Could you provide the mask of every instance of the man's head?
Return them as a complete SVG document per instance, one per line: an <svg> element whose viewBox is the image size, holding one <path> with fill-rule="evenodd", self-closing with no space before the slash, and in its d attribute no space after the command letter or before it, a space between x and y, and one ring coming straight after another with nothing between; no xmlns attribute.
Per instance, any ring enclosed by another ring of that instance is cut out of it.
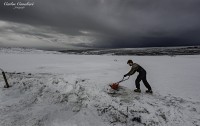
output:
<svg viewBox="0 0 200 126"><path fill-rule="evenodd" d="M131 66L133 65L133 61L132 60L128 60L127 63L130 67Z"/></svg>

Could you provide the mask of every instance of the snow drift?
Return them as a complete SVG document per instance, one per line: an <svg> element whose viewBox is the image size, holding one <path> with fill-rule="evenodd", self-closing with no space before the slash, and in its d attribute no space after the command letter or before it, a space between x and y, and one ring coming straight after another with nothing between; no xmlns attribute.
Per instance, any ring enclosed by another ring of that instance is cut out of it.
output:
<svg viewBox="0 0 200 126"><path fill-rule="evenodd" d="M1 78L0 85L0 125L3 126L86 126L108 126L112 125L119 126L145 125L150 126L158 125L181 126L193 126L200 125L200 110L199 93L195 91L199 91L199 56L178 56L174 57L164 56L139 56L135 57L125 56L85 56L61 54L39 53L20 53L16 54L12 53L2 53L0 56L1 60L0 63L4 70L10 71L6 73L9 83L12 87L7 89L3 88L4 82ZM120 85L120 90L112 94L108 93L109 88L108 84L120 80L122 75L130 69L126 64L127 59L132 59L146 68L148 75L148 79L154 91L154 94L145 94L145 88L141 82L142 93L133 93L135 75L127 81Z"/></svg>

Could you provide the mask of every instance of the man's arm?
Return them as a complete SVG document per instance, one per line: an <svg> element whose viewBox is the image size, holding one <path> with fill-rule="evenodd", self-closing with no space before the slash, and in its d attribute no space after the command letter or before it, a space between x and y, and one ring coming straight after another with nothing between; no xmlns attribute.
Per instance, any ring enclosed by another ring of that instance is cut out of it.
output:
<svg viewBox="0 0 200 126"><path fill-rule="evenodd" d="M133 64L132 68L131 69L128 73L124 75L124 77L132 75L136 72L139 66L137 64Z"/></svg>

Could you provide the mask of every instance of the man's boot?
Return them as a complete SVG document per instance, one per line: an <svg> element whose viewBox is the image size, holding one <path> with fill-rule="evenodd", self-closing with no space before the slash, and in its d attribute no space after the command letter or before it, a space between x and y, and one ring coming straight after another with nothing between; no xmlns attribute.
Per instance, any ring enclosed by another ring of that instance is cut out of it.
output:
<svg viewBox="0 0 200 126"><path fill-rule="evenodd" d="M139 89L135 89L134 92L142 93L141 92L141 90Z"/></svg>
<svg viewBox="0 0 200 126"><path fill-rule="evenodd" d="M151 90L146 90L146 93L151 93L152 95L153 91Z"/></svg>

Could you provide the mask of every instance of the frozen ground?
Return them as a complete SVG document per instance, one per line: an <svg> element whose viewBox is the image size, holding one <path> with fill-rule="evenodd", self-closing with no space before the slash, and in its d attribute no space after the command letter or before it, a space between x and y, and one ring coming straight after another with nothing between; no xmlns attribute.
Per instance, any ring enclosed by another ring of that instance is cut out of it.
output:
<svg viewBox="0 0 200 126"><path fill-rule="evenodd" d="M124 56L70 55L58 53L31 51L16 53L18 51L3 51L0 51L0 67L9 73L7 73L8 83L13 86L7 89L3 88L4 82L2 77L0 80L0 125L3 126L75 126L122 126L142 125L152 126L156 125L181 126L196 126L200 125L200 87L199 83L200 79L200 56L198 55L169 57L171 56ZM146 90L141 81L142 94L134 93L133 90L135 88L134 81L137 75L132 76L129 80L121 84L120 90L114 94L108 94L109 89L108 84L119 81L125 73L129 71L129 66L125 63L129 58L143 66L147 71L147 77L154 91L153 95L144 93Z"/></svg>

